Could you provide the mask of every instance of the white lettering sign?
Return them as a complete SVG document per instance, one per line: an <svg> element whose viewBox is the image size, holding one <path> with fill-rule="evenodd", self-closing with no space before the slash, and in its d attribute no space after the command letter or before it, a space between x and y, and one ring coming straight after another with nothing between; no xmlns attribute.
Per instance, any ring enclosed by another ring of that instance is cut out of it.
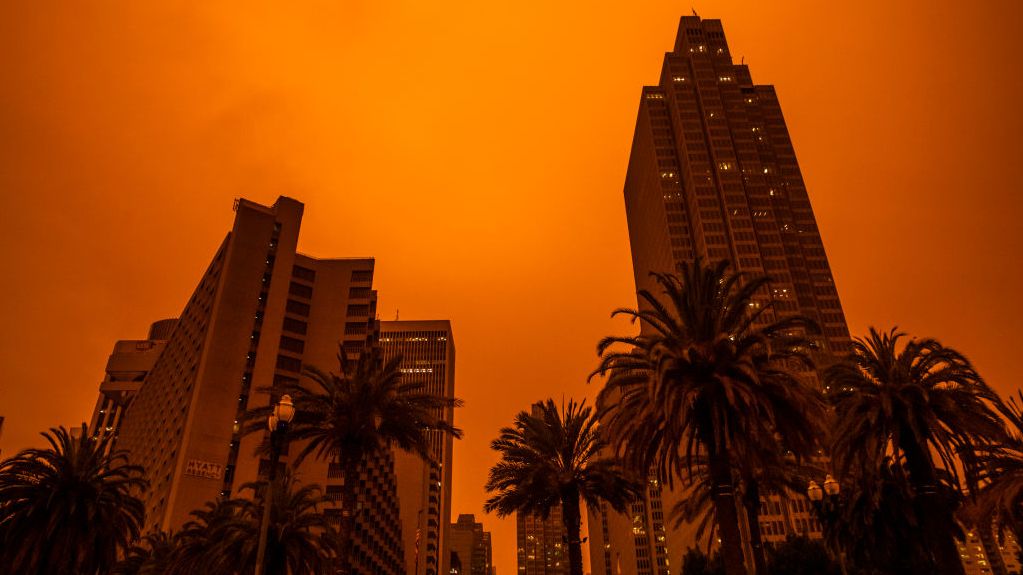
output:
<svg viewBox="0 0 1023 575"><path fill-rule="evenodd" d="M186 464L185 475L188 475L202 478L213 479L221 479L223 471L223 466L215 463L194 459L189 459Z"/></svg>

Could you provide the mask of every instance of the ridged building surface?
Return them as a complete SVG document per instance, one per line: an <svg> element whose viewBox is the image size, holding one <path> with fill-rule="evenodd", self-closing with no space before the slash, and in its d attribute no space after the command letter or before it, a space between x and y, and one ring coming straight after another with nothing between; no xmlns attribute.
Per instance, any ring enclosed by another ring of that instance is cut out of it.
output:
<svg viewBox="0 0 1023 575"><path fill-rule="evenodd" d="M452 436L431 430L431 461L424 461L417 456L396 450L395 455L406 561L406 572L410 575L431 575L448 574L450 570L450 555L447 551L451 517ZM402 383L416 385L415 391L442 397L455 397L455 348L450 322L446 320L424 320L420 321L381 321L380 344L385 360L401 355ZM433 414L453 425L454 409Z"/></svg>

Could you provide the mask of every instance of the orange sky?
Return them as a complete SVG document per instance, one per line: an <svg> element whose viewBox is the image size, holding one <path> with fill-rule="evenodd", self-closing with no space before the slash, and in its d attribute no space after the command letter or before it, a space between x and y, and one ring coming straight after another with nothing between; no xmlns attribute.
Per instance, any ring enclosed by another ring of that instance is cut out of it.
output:
<svg viewBox="0 0 1023 575"><path fill-rule="evenodd" d="M0 187L3 197L0 254L5 269L0 291L0 414L8 417L0 445L6 455L39 441L36 432L52 425L77 423L90 414L107 355L116 339L144 337L149 321L178 314L232 220L231 199L242 196L267 204L283 193L307 204L301 250L316 256L375 255L382 317L452 319L458 351L457 392L468 404L457 418L468 434L455 451L454 512L481 512L489 442L517 411L544 397L593 395L585 381L599 336L625 328L606 319L611 308L634 303L622 189L641 85L656 82L664 51L671 49L679 16L691 8L676 2L445 2L352 0L316 3L198 2L192 7L154 7L132 2L8 2L0 18ZM1023 116L1020 112L1023 5L1019 0L822 2L695 1L701 16L722 19L734 56L745 56L756 82L776 84L852 331L896 323L916 334L937 336L968 354L999 391L1018 388L1023 304L1020 161ZM487 517L500 573L514 573L514 522Z"/></svg>

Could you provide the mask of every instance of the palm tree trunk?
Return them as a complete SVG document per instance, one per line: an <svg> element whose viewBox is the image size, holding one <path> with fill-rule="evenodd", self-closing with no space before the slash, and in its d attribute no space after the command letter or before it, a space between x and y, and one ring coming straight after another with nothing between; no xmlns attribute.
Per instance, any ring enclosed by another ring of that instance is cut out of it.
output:
<svg viewBox="0 0 1023 575"><path fill-rule="evenodd" d="M727 455L716 454L710 457L710 472L713 485L713 492L716 520L721 541L721 552L724 562L726 575L747 575L744 560L737 508L735 499L731 468Z"/></svg>
<svg viewBox="0 0 1023 575"><path fill-rule="evenodd" d="M342 456L343 489L342 494L342 513L340 529L340 551L339 555L342 573L351 574L354 570L351 560L352 542L354 536L358 510L357 497L358 493L357 488L360 477L359 463L361 458Z"/></svg>
<svg viewBox="0 0 1023 575"><path fill-rule="evenodd" d="M947 504L938 493L936 476L930 456L925 447L918 444L911 430L902 430L902 437L907 439L901 447L905 454L911 483L914 489L918 517L929 553L934 561L936 575L965 575L965 570L951 526L954 520Z"/></svg>
<svg viewBox="0 0 1023 575"><path fill-rule="evenodd" d="M754 561L756 575L767 575L766 557L759 520L760 499L758 482L754 479L749 479L747 483L743 499L750 536L750 543Z"/></svg>
<svg viewBox="0 0 1023 575"><path fill-rule="evenodd" d="M581 545L581 513L578 489L571 489L561 497L562 508L562 517L568 540L569 562L569 575L583 575L583 565Z"/></svg>

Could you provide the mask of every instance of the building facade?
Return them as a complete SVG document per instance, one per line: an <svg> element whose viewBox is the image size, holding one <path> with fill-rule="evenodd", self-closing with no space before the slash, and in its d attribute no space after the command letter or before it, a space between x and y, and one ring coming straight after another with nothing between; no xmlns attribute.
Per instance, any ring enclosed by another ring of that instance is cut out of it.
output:
<svg viewBox="0 0 1023 575"><path fill-rule="evenodd" d="M452 436L431 430L431 461L423 461L420 457L397 450L395 454L407 574L412 575L437 575L450 572L450 555L447 551L451 516ZM402 384L417 384L415 391L442 397L455 397L455 351L452 331L449 320L428 320L424 321L382 321L380 329L380 344L386 360L401 355ZM437 417L453 425L454 409L447 409L445 413L435 413Z"/></svg>
<svg viewBox="0 0 1023 575"><path fill-rule="evenodd" d="M563 522L561 506L557 505L551 511L550 515L546 518L536 514L526 513L516 513L517 553L518 575L568 575L569 571L567 540L567 533Z"/></svg>
<svg viewBox="0 0 1023 575"><path fill-rule="evenodd" d="M545 518L538 514L528 513L516 513L517 569L518 575L568 575L569 571L567 538L567 531L564 525L561 504L552 508L550 514ZM531 409L533 417L542 417L542 403L534 403Z"/></svg>
<svg viewBox="0 0 1023 575"><path fill-rule="evenodd" d="M473 514L460 514L456 522L450 525L448 549L451 567L448 572L454 575L496 575L492 562L491 532L484 531L482 523L476 521Z"/></svg>
<svg viewBox="0 0 1023 575"><path fill-rule="evenodd" d="M296 252L303 207L297 200L281 197L270 207L238 199L233 227L224 239L152 366L121 419L116 447L128 450L134 463L144 466L151 486L144 496L148 529L176 530L189 519L189 514L215 498L243 495L239 488L267 472L269 460L256 455L256 447L266 439L266 432L242 435L242 415L248 410L269 404L274 385L299 380L304 364L336 373L338 352L352 359L378 345L379 324L376 317L376 293L372 286L374 262L371 258L317 259ZM367 463L363 470L353 546L352 573L397 574L405 572L393 454L388 452ZM335 463L310 457L297 470L299 481L319 484L336 505L326 511L340 524L341 471ZM291 454L302 446L291 445Z"/></svg>
<svg viewBox="0 0 1023 575"><path fill-rule="evenodd" d="M721 22L688 16L681 19L674 49L665 55L659 82L642 90L624 192L636 287L659 293L650 272L670 272L699 257L706 261L730 260L736 270L753 275L768 275L772 281L755 298L754 306L773 305L762 318L767 323L782 315L801 314L817 321L823 329L816 341L823 359L848 351L851 343L846 322L803 179L773 86L754 84L747 66L733 63ZM633 501L628 514L596 513L589 516L592 570L595 575L631 573L638 575L665 575L681 567L681 557L687 548L697 544L694 525L673 526L669 512L682 496L651 480L642 500ZM761 527L766 541L783 541L788 533L820 534L807 502L801 495L769 494L762 501Z"/></svg>
<svg viewBox="0 0 1023 575"><path fill-rule="evenodd" d="M110 436L116 437L119 431L125 409L129 405L166 345L177 323L177 319L166 319L151 324L147 338L143 340L121 340L116 342L106 364L104 378L100 385L100 392L89 427L94 437L99 438Z"/></svg>
<svg viewBox="0 0 1023 575"><path fill-rule="evenodd" d="M1003 529L999 537L999 531L995 525L987 532L976 527L966 530L964 541L958 542L959 550L963 562L966 575L1006 575L1023 573L1023 564L1020 560L1021 547L1010 529Z"/></svg>

